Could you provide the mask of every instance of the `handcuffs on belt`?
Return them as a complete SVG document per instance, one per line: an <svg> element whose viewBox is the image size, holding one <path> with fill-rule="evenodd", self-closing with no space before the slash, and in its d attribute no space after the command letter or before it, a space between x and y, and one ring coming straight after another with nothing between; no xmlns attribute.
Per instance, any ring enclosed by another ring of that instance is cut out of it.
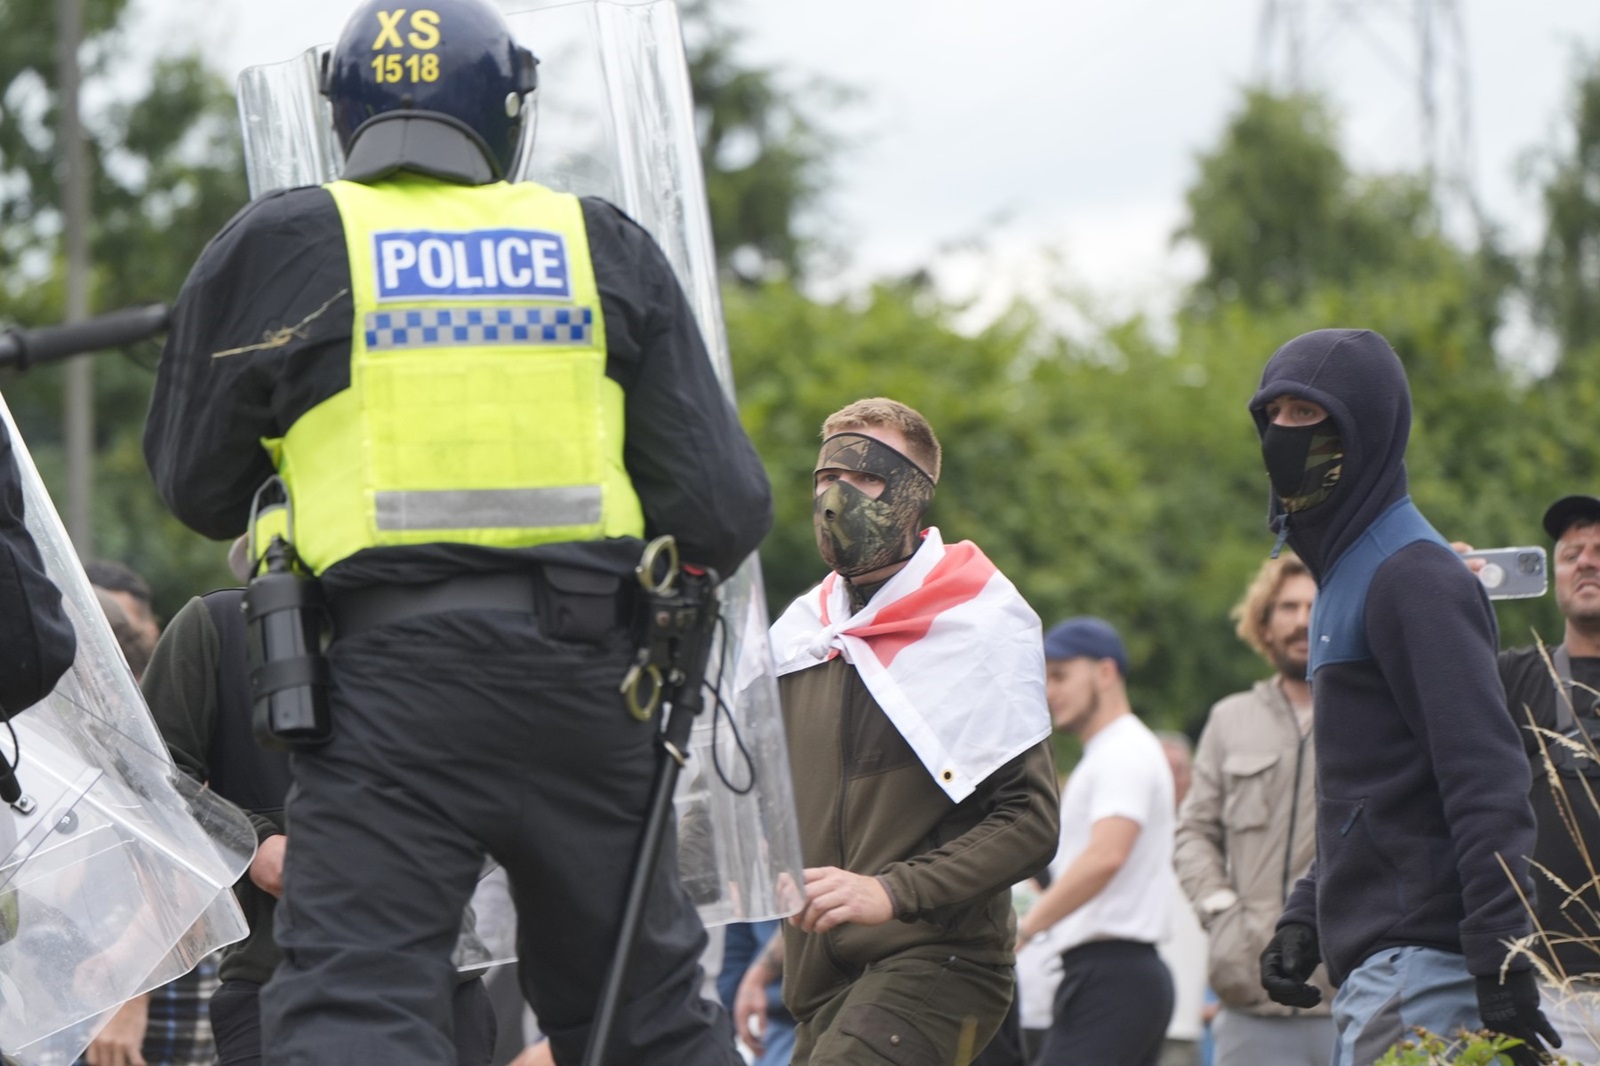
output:
<svg viewBox="0 0 1600 1066"><path fill-rule="evenodd" d="M703 680L716 618L715 572L681 564L675 541L670 535L650 540L635 571L645 599L640 647L620 686L630 713L641 722L650 720L665 696L671 699L686 682L698 686Z"/></svg>

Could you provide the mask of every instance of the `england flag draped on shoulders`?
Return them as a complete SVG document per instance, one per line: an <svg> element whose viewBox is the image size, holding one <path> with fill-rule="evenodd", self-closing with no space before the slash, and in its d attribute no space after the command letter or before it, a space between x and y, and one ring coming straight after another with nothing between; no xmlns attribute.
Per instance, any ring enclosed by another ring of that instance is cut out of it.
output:
<svg viewBox="0 0 1600 1066"><path fill-rule="evenodd" d="M1038 617L1014 586L970 540L946 547L937 528L930 527L909 563L885 583L861 612L853 613L846 581L833 571L819 585L797 598L770 629L771 643L779 677L842 657L857 668L865 686L938 784L955 803L965 799L994 771L1050 734L1051 725L1045 698L1042 628Z"/></svg>

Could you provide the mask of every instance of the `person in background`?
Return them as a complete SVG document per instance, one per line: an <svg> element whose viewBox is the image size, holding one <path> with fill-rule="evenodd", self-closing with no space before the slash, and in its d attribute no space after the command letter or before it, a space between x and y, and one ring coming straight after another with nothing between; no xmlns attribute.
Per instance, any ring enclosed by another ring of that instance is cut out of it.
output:
<svg viewBox="0 0 1600 1066"><path fill-rule="evenodd" d="M780 934L781 920L737 922L725 925L722 964L716 978L717 995L733 1017L735 1013L735 1000L744 974L772 938ZM759 1037L760 1050L751 1061L751 1066L789 1066L795 1038L795 1020L783 1004L781 975L775 975L766 984L767 1001L764 1030Z"/></svg>
<svg viewBox="0 0 1600 1066"><path fill-rule="evenodd" d="M1024 1062L1030 1064L1036 1061L1052 1021L1054 996L1061 977L1061 956L1051 949L1048 937L1034 937L1016 950L1017 993L1016 1002ZM1019 922L1051 882L1049 867L1045 867L1034 877L1028 879L1012 889Z"/></svg>
<svg viewBox="0 0 1600 1066"><path fill-rule="evenodd" d="M97 1034L79 1061L87 1066L209 1066L216 1061L217 1051L208 1011L210 999L219 986L217 957L209 956L188 973L124 1003ZM152 608L152 589L138 572L121 563L97 559L86 567L94 592L136 682L143 680L161 630Z"/></svg>
<svg viewBox="0 0 1600 1066"><path fill-rule="evenodd" d="M153 591L146 578L126 564L114 560L98 559L85 564L85 572L92 586L111 596L123 608L130 623L140 631L145 644L146 658L160 636L161 626L153 605Z"/></svg>
<svg viewBox="0 0 1600 1066"><path fill-rule="evenodd" d="M1541 521L1552 546L1554 596L1563 620L1562 642L1552 647L1533 646L1504 650L1499 655L1500 673L1513 719L1521 729L1532 770L1531 800L1538 828L1535 849L1535 910L1539 932L1533 946L1551 976L1541 975L1541 1002L1552 1026L1561 1036L1563 1055L1579 1063L1600 1062L1600 931L1600 890L1593 869L1600 852L1600 761L1593 755L1600 740L1600 532L1600 497L1570 494L1551 503Z"/></svg>
<svg viewBox="0 0 1600 1066"><path fill-rule="evenodd" d="M136 681L141 677L147 667L154 643L146 639L145 630L135 625L125 609L121 600L97 585L93 589L98 604L107 621L119 649Z"/></svg>
<svg viewBox="0 0 1600 1066"><path fill-rule="evenodd" d="M1052 882L1018 924L1019 946L1043 934L1061 958L1062 975L1054 999L1052 1022L1039 1053L1038 1066L1066 1066L1086 1062L1157 1066L1174 1007L1173 981L1155 946L1168 931L1172 901L1173 778L1159 741L1133 712L1126 690L1127 654L1119 633L1103 619L1082 616L1059 623L1045 634L1047 689L1053 724L1083 742L1083 756L1068 778L1060 803L1060 844L1051 868Z"/></svg>
<svg viewBox="0 0 1600 1066"><path fill-rule="evenodd" d="M1191 792L1179 812L1174 861L1185 896L1209 935L1208 981L1220 1004L1214 1022L1217 1066L1325 1066L1333 1053L1334 1029L1330 1014L1332 991L1322 970L1313 975L1323 1001L1309 1008L1284 1006L1269 999L1259 979L1259 960L1296 879L1305 874L1315 853L1314 752L1311 693L1307 677L1309 623L1316 585L1305 565L1289 551L1262 563L1233 612L1237 635L1273 668L1272 675L1214 704L1200 736Z"/></svg>

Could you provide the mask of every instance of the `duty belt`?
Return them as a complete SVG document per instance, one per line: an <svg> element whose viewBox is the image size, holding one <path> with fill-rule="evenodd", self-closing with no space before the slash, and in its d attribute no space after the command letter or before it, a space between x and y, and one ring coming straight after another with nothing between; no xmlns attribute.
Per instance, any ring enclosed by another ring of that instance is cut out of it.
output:
<svg viewBox="0 0 1600 1066"><path fill-rule="evenodd" d="M532 614L541 618L541 628L551 627L553 636L592 640L601 631L631 622L632 584L610 574L577 568L545 566L534 570L501 571L463 575L430 583L374 585L340 592L330 602L336 639L425 615L462 610L502 610ZM588 605L587 620L573 619L578 604ZM580 632L571 632L575 623L582 628Z"/></svg>
<svg viewBox="0 0 1600 1066"><path fill-rule="evenodd" d="M341 593L331 601L336 637L347 637L370 629L424 615L458 610L481 609L535 612L533 574L524 572L495 572L465 575L426 584L369 586Z"/></svg>

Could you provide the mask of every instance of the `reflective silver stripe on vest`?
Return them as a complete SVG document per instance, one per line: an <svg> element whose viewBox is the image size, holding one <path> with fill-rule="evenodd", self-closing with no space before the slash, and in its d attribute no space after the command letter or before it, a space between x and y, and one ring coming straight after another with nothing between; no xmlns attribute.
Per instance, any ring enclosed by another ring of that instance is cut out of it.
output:
<svg viewBox="0 0 1600 1066"><path fill-rule="evenodd" d="M597 484L536 489L389 491L376 493L376 519L379 530L400 531L521 528L529 529L599 524L602 513L602 489Z"/></svg>

